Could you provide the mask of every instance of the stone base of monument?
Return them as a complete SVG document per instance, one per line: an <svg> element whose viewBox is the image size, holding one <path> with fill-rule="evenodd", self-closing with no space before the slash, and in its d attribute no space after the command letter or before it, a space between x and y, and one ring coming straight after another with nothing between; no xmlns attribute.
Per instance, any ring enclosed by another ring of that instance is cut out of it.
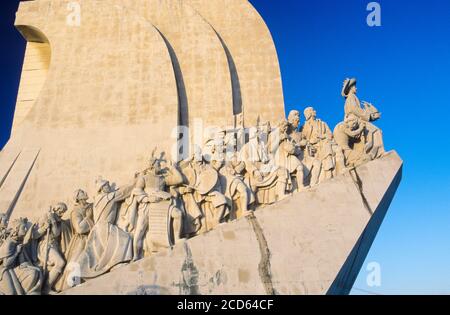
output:
<svg viewBox="0 0 450 315"><path fill-rule="evenodd" d="M400 182L402 174L402 161L396 152L390 152L381 158L370 162L307 191L295 194L273 205L258 209L253 215L222 225L210 232L178 244L171 249L165 250L135 263L120 267L105 275L68 290L62 294L251 294L349 294Z"/></svg>

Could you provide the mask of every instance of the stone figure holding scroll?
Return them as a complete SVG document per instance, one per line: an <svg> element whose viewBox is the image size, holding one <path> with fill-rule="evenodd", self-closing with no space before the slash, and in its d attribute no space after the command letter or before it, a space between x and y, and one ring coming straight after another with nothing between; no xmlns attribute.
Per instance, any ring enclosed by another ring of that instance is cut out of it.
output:
<svg viewBox="0 0 450 315"><path fill-rule="evenodd" d="M112 189L109 181L100 179L96 182L97 194L94 199L93 212L94 226L89 235L84 252L80 255L77 261L80 266L80 274L82 279L88 279L97 277L107 272L117 265L131 261L132 257L132 240L131 236L116 225L117 216L119 204L129 197L134 187L134 183L117 190Z"/></svg>

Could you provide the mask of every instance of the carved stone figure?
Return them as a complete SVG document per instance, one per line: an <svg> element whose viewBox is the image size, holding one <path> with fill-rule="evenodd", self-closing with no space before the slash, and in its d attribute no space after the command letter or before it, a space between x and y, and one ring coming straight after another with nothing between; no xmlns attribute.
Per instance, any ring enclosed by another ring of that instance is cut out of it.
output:
<svg viewBox="0 0 450 315"><path fill-rule="evenodd" d="M68 252L72 236L72 228L70 220L70 213L68 213L68 208L66 204L61 201L54 206L52 210L56 217L55 217L57 221L60 226L60 231L61 231L59 239L60 248L62 253L66 258Z"/></svg>
<svg viewBox="0 0 450 315"><path fill-rule="evenodd" d="M61 245L63 243L68 245L70 236L65 225L62 220L63 215L67 212L67 207L65 204L61 203L42 216L38 223L34 224L32 227L32 238L36 244L32 252L32 259L38 263L42 268L45 276L44 292L50 292L53 288L56 282L63 272L66 262Z"/></svg>
<svg viewBox="0 0 450 315"><path fill-rule="evenodd" d="M0 247L0 294L13 295L32 295L41 293L41 280L42 276L40 268L33 265L29 255L26 250L27 243L30 239L30 232L27 219L20 218L11 222L11 230L10 234Z"/></svg>
<svg viewBox="0 0 450 315"><path fill-rule="evenodd" d="M289 176L288 189L289 191L293 190L300 191L304 190L305 186L305 167L296 154L296 147L295 143L288 134L289 124L287 120L281 120L276 131L276 133L272 132L270 137L268 146L273 156L275 163L289 172L290 178Z"/></svg>
<svg viewBox="0 0 450 315"><path fill-rule="evenodd" d="M343 150L345 157L347 167L354 167L363 163L372 160L371 156L367 154L367 149L365 137L366 133L366 127L365 122L362 121L357 117L353 115L349 115L345 121L338 124L334 130L334 137L336 142Z"/></svg>
<svg viewBox="0 0 450 315"><path fill-rule="evenodd" d="M149 196L145 191L145 178L141 176L136 180L136 185L132 192L130 197L126 199L125 203L126 207L124 212L121 216L125 223L124 230L132 235L133 239L133 262L143 257L143 248L145 237L148 227L148 213L149 209L148 205L152 202L155 203L163 200L155 194Z"/></svg>
<svg viewBox="0 0 450 315"><path fill-rule="evenodd" d="M287 169L276 165L272 159L267 145L270 137L271 127L269 122L260 125L258 121L254 134L250 136L250 141L242 147L240 154L240 159L245 163L246 176L246 180L256 196L257 203L262 204L271 204L286 197L287 193L289 174Z"/></svg>
<svg viewBox="0 0 450 315"><path fill-rule="evenodd" d="M121 216L124 226L125 231L131 234L133 238L133 261L141 259L147 251L149 253L160 245L167 247L178 241L181 237L182 229L182 212L174 206L172 195L164 191L165 178L169 178L178 176L181 180L181 175L175 170L170 171L171 175L163 176L159 161L155 161L151 162L151 167L142 175L138 175L135 187L125 202L125 209ZM157 208L151 206L159 203L163 210L162 217L157 214L159 220L156 221L152 220L152 216ZM146 192L146 182L159 183L160 187L149 187L149 193ZM172 240L174 241L161 242L160 239ZM166 181L176 183L173 178ZM152 179L149 177L157 177ZM153 238L156 234L156 239Z"/></svg>
<svg viewBox="0 0 450 315"><path fill-rule="evenodd" d="M176 199L178 195L175 188L183 183L183 178L182 174L172 162L165 163L163 158L163 154L157 159L153 152L150 161L149 168L143 174L145 179L146 191L150 197L149 222L149 230L146 237L145 244L146 252L150 253L152 250L156 250L160 247L165 247L172 246L185 236L183 232L184 226L185 214L180 210L179 203ZM159 213L164 214L166 219L161 221ZM166 233L157 232L164 230ZM167 165L163 167L163 163ZM154 198L156 202L153 202Z"/></svg>
<svg viewBox="0 0 450 315"><path fill-rule="evenodd" d="M382 157L385 151L383 142L382 131L371 123L377 120L382 116L379 112L371 103L363 102L364 109L361 107L361 103L357 95L357 80L353 78L354 79L346 79L343 84L342 95L345 99L345 103L344 107L345 113L345 120L352 116L355 116L365 122L366 132L367 146L370 147L369 153L372 159Z"/></svg>
<svg viewBox="0 0 450 315"><path fill-rule="evenodd" d="M202 227L202 222L203 214L198 203L197 202L195 196L195 188L198 174L196 168L195 155L192 155L191 159L185 160L179 163L180 170L183 176L183 184L177 188L181 201L182 208L184 209L185 218L184 221L184 234L188 236L194 235L200 231Z"/></svg>
<svg viewBox="0 0 450 315"><path fill-rule="evenodd" d="M222 222L229 213L225 196L220 191L220 184L217 170L205 162L200 148L196 147L194 154L188 159L180 162L180 168L185 177L186 181L180 192L189 198L182 198L186 200L185 205L188 213L193 213L192 217L201 218L201 228L198 232L210 230ZM195 203L200 211L200 216L195 205ZM193 199L188 196L192 193Z"/></svg>
<svg viewBox="0 0 450 315"><path fill-rule="evenodd" d="M245 182L245 164L243 161L239 161L237 157L234 157L231 161L227 162L225 166L220 169L219 174L219 178L223 191L222 191L227 199L227 202L231 212L235 218L239 218L241 215L245 216L253 212L253 208L252 205L256 202L255 197L251 189Z"/></svg>
<svg viewBox="0 0 450 315"><path fill-rule="evenodd" d="M65 257L67 262L65 272L56 285L56 291L62 291L75 284L80 282L79 275L75 274L71 277L72 269L77 266L77 262L80 256L84 251L90 231L94 228L94 224L92 203L88 203L89 198L86 192L80 189L74 192L74 204L70 216L70 220L72 235L69 245L65 253ZM77 277L77 279L73 278L73 277Z"/></svg>
<svg viewBox="0 0 450 315"><path fill-rule="evenodd" d="M81 277L83 279L95 278L107 272L117 265L131 261L132 257L132 240L131 236L116 225L117 216L119 204L129 197L134 187L134 183L114 191L110 185L109 181L100 179L96 182L97 190L97 194L94 199L93 212L94 226L89 235L85 249L78 259Z"/></svg>
<svg viewBox="0 0 450 315"><path fill-rule="evenodd" d="M320 173L321 169L321 164L320 160L315 157L316 151L313 145L308 142L302 134L300 126L300 112L296 110L292 110L288 116L288 127L287 132L292 142L295 146L295 154L297 157L303 164L306 169L304 173L304 187L317 185L319 182Z"/></svg>
<svg viewBox="0 0 450 315"><path fill-rule="evenodd" d="M321 163L320 179L329 179L345 171L345 162L343 153L341 148L334 142L333 135L328 125L328 124L317 118L317 113L313 107L307 107L304 111L304 115L306 120L302 128L302 136L310 145L314 147L314 155Z"/></svg>
<svg viewBox="0 0 450 315"><path fill-rule="evenodd" d="M233 219L250 214L252 209L249 208L255 203L255 197L249 186L245 183L245 179L244 175L245 171L245 163L239 160L237 153L235 151L235 141L234 137L229 137L223 129L222 131L217 133L216 137L206 143L211 143L210 156L210 165L217 171L219 176L218 189L226 198L227 202L227 206L230 210L228 219ZM231 152L227 152L229 148L232 148Z"/></svg>

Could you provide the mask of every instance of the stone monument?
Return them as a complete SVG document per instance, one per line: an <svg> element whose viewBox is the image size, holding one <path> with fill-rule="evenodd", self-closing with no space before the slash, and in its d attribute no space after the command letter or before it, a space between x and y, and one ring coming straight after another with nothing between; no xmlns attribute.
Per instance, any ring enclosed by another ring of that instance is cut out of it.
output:
<svg viewBox="0 0 450 315"><path fill-rule="evenodd" d="M333 129L317 117L316 109L309 106L292 111L286 118L277 53L269 31L261 17L247 0L36 0L20 2L15 24L27 43L11 138L0 154L0 294L348 294L401 180L402 161L395 152L385 152L381 130L373 124L382 116L373 105L357 99L356 79L345 79L342 90L344 120Z"/></svg>

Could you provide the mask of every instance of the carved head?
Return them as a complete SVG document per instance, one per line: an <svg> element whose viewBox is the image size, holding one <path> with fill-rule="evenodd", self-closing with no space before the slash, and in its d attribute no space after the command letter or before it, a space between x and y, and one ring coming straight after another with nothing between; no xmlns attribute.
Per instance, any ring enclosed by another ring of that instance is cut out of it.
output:
<svg viewBox="0 0 450 315"><path fill-rule="evenodd" d="M289 127L289 124L287 120L281 120L278 125L279 131L282 134L287 132Z"/></svg>
<svg viewBox="0 0 450 315"><path fill-rule="evenodd" d="M165 158L165 152L160 152L157 156L157 147L155 147L153 151L149 160L149 164L148 171L155 175L159 175L164 172L163 167L163 163L166 163L167 161Z"/></svg>
<svg viewBox="0 0 450 315"><path fill-rule="evenodd" d="M66 212L67 212L68 208L66 204L62 202L61 202L54 206L53 208L53 212L60 218L62 218Z"/></svg>
<svg viewBox="0 0 450 315"><path fill-rule="evenodd" d="M357 80L354 78L350 79L348 78L344 80L342 92L341 91L342 96L346 98L350 94L356 94L357 92L356 83L357 85Z"/></svg>
<svg viewBox="0 0 450 315"><path fill-rule="evenodd" d="M135 188L141 189L144 190L146 186L145 179L143 176L138 176L137 180L136 181Z"/></svg>
<svg viewBox="0 0 450 315"><path fill-rule="evenodd" d="M111 188L109 181L101 179L100 179L96 181L97 193L110 193L112 189Z"/></svg>
<svg viewBox="0 0 450 315"><path fill-rule="evenodd" d="M28 230L28 219L26 218L18 218L20 219L16 219L11 222L11 237L17 240L22 240L25 236Z"/></svg>
<svg viewBox="0 0 450 315"><path fill-rule="evenodd" d="M89 198L87 193L83 190L79 189L75 191L74 198L75 203L81 204L85 204Z"/></svg>
<svg viewBox="0 0 450 315"><path fill-rule="evenodd" d="M348 129L349 128L351 130L357 130L360 126L360 121L358 117L352 114L346 118L345 123Z"/></svg>
<svg viewBox="0 0 450 315"><path fill-rule="evenodd" d="M300 124L300 112L296 110L291 110L289 113L288 117L288 121L291 126L296 130L299 128Z"/></svg>
<svg viewBox="0 0 450 315"><path fill-rule="evenodd" d="M313 119L313 120L315 119L317 114L314 108L312 107L307 107L304 111L304 115L306 120L309 121L307 120Z"/></svg>

